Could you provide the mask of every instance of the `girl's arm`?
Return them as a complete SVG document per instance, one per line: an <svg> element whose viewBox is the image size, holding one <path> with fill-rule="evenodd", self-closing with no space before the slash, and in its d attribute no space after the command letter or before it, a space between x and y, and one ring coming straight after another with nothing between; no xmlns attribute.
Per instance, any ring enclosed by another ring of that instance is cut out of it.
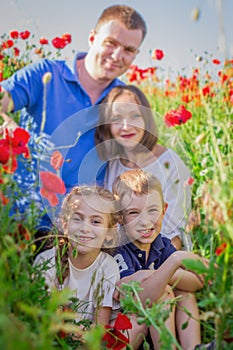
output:
<svg viewBox="0 0 233 350"><path fill-rule="evenodd" d="M109 325L110 321L110 317L112 309L111 307L99 307L97 311L96 309L96 318L95 323L99 325Z"/></svg>

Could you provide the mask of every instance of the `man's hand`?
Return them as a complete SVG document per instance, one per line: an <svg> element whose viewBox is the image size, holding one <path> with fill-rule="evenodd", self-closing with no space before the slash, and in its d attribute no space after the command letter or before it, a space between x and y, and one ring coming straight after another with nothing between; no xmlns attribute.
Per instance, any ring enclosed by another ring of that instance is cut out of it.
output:
<svg viewBox="0 0 233 350"><path fill-rule="evenodd" d="M12 131L16 129L16 128L20 126L11 118L6 114L5 113L1 113L0 116L3 118L4 122L1 126L0 124L0 136L4 135L5 129L12 130Z"/></svg>

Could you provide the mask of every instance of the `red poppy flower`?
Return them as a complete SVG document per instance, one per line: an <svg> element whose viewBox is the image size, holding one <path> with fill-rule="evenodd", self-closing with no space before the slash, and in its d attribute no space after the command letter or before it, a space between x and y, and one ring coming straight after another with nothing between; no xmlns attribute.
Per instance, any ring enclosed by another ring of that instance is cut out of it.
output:
<svg viewBox="0 0 233 350"><path fill-rule="evenodd" d="M3 194L1 190L0 191L0 202L3 206L8 204L9 203L9 199Z"/></svg>
<svg viewBox="0 0 233 350"><path fill-rule="evenodd" d="M48 39L47 39L43 37L40 38L40 43L41 45L45 45L48 44Z"/></svg>
<svg viewBox="0 0 233 350"><path fill-rule="evenodd" d="M152 55L152 59L156 60L160 60L164 57L164 53L163 51L159 49L155 49L154 51L153 49Z"/></svg>
<svg viewBox="0 0 233 350"><path fill-rule="evenodd" d="M218 247L216 249L215 254L218 256L223 253L226 249L227 245L227 243L223 243Z"/></svg>
<svg viewBox="0 0 233 350"><path fill-rule="evenodd" d="M65 42L65 44L70 44L72 40L72 38L71 34L65 33L62 35L62 38Z"/></svg>
<svg viewBox="0 0 233 350"><path fill-rule="evenodd" d="M190 177L190 179L189 177L185 183L185 185L191 186L195 181L194 178Z"/></svg>
<svg viewBox="0 0 233 350"><path fill-rule="evenodd" d="M13 39L18 39L19 35L18 31L14 30L10 32L10 37Z"/></svg>
<svg viewBox="0 0 233 350"><path fill-rule="evenodd" d="M62 155L59 151L54 151L51 157L50 162L51 165L56 171L59 170L64 162L64 159Z"/></svg>
<svg viewBox="0 0 233 350"><path fill-rule="evenodd" d="M51 172L45 172L40 172L40 177L42 184L42 186L40 190L41 195L48 200L51 206L56 206L59 202L57 194L65 194L66 191L64 183L62 179L60 178L55 174Z"/></svg>
<svg viewBox="0 0 233 350"><path fill-rule="evenodd" d="M119 312L116 319L113 327L108 325L105 326L106 330L106 332L103 337L103 341L106 342L106 347L109 349L120 350L126 347L127 344L129 344L129 339L122 333L119 331L124 330L131 329L132 325L130 321L127 316L120 313Z"/></svg>
<svg viewBox="0 0 233 350"><path fill-rule="evenodd" d="M169 112L165 114L164 119L165 123L168 127L172 127L178 125L186 123L192 116L192 113L186 109L182 104L178 109L169 111Z"/></svg>
<svg viewBox="0 0 233 350"><path fill-rule="evenodd" d="M63 38L55 37L52 41L53 46L58 49L63 49L66 45L66 43L64 39Z"/></svg>
<svg viewBox="0 0 233 350"><path fill-rule="evenodd" d="M20 38L24 40L28 39L30 35L30 33L27 29L26 31L19 33Z"/></svg>
<svg viewBox="0 0 233 350"><path fill-rule="evenodd" d="M14 46L14 44L13 40L9 39L8 40L2 43L2 47L3 49L7 49L10 48Z"/></svg>
<svg viewBox="0 0 233 350"><path fill-rule="evenodd" d="M21 128L17 128L12 132L14 133L9 133L8 129L6 129L6 134L5 138L1 139L0 142L0 163L4 164L3 168L9 173L13 173L17 168L17 164L16 155L23 154L25 158L29 157L29 151L28 146L27 144L30 137L30 134L25 130Z"/></svg>
<svg viewBox="0 0 233 350"><path fill-rule="evenodd" d="M213 64L219 65L221 63L220 60L216 59L214 59L212 60Z"/></svg>
<svg viewBox="0 0 233 350"><path fill-rule="evenodd" d="M20 50L16 47L13 48L13 49L15 57L18 57L20 54Z"/></svg>

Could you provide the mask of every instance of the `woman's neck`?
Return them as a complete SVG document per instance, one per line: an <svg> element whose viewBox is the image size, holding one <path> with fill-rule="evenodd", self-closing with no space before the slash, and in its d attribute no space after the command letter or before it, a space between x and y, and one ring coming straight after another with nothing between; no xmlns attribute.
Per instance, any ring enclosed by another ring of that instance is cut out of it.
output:
<svg viewBox="0 0 233 350"><path fill-rule="evenodd" d="M125 152L125 156L121 158L121 161L123 165L128 167L129 168L138 168L145 167L155 161L167 150L166 147L162 146L163 145L156 144L151 151L142 152L138 152L134 149L126 149Z"/></svg>

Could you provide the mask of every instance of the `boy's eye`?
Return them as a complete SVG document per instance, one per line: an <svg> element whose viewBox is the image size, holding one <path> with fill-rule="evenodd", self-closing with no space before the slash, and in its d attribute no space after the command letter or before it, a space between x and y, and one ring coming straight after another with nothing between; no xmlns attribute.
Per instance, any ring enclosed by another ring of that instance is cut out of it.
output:
<svg viewBox="0 0 233 350"><path fill-rule="evenodd" d="M158 213L159 212L157 208L151 208L150 210L149 208L149 213Z"/></svg>
<svg viewBox="0 0 233 350"><path fill-rule="evenodd" d="M139 211L135 210L131 210L127 212L126 211L126 215L130 215L131 216L140 214L139 213Z"/></svg>

